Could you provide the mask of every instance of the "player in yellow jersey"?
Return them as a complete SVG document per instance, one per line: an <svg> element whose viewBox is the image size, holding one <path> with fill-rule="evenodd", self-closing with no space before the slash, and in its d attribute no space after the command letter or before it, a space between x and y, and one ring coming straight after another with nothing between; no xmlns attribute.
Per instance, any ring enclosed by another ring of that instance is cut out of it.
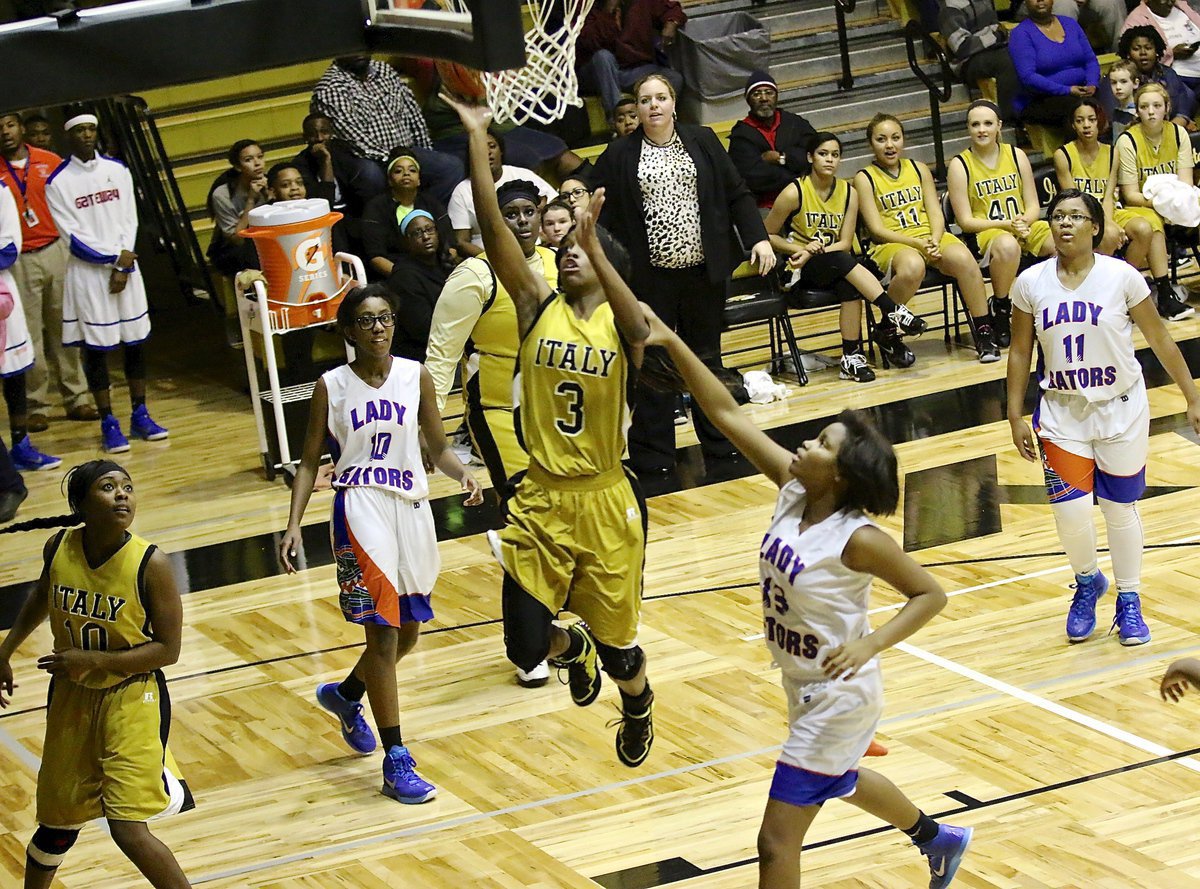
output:
<svg viewBox="0 0 1200 889"><path fill-rule="evenodd" d="M1124 259L1137 268L1149 267L1153 278L1167 276L1169 271L1164 226L1161 217L1150 207L1118 207L1115 176L1113 172L1114 155L1112 146L1099 142L1101 107L1096 98L1081 98L1072 112L1071 123L1075 138L1058 149L1053 158L1059 191L1074 188L1092 195L1102 202L1106 218L1104 237L1096 251L1109 255L1124 247Z"/></svg>
<svg viewBox="0 0 1200 889"><path fill-rule="evenodd" d="M998 346L1007 347L1010 337L1011 304L1009 293L1024 254L1039 258L1051 255L1054 250L1048 224L1040 218L1040 207L1030 161L1020 148L1000 144L1002 123L997 105L985 100L976 100L968 109L967 122L971 146L950 162L947 175L948 192L955 217L982 268L988 268L994 294L989 300Z"/></svg>
<svg viewBox="0 0 1200 889"><path fill-rule="evenodd" d="M1149 176L1157 174L1174 174L1190 187L1193 183L1193 152L1187 130L1170 120L1170 97L1165 87L1156 82L1148 82L1139 87L1135 94L1138 122L1127 129L1117 140L1114 151L1117 156L1115 164L1117 184L1121 201L1127 208L1145 208L1153 212L1152 202L1142 193L1142 186ZM1168 321L1176 321L1189 317L1195 312L1177 296L1166 272L1159 276L1152 270L1159 314Z"/></svg>
<svg viewBox="0 0 1200 889"><path fill-rule="evenodd" d="M114 841L153 887L167 889L190 886L172 852L149 832L146 821L195 806L166 743L170 727L170 702L162 668L178 661L182 628L182 604L168 560L157 548L128 531L137 509L133 484L125 470L109 460L97 460L75 467L66 478L70 515L21 523L4 531L83 525L58 531L44 546L44 567L36 587L0 647L0 707L7 707L16 686L10 660L20 644L49 617L54 651L39 658L37 666L51 674L46 734L37 786L37 828L27 849L24 889L47 889L84 824L104 816Z"/></svg>
<svg viewBox="0 0 1200 889"><path fill-rule="evenodd" d="M515 236L505 227L487 167L485 132L493 114L486 106L469 106L443 96L458 112L468 134L472 191L486 252L516 308L522 348L518 357L518 427L529 455L529 469L516 488L503 532L489 534L505 571L503 595L505 638L509 659L526 671L548 657L567 668L573 701L582 707L594 702L601 688L598 660L620 688L622 716L615 740L619 761L633 768L645 761L653 740L653 693L646 677L646 658L637 642L646 528L645 503L621 464L629 415L629 397L649 328L641 309L617 267L629 268L626 251L595 223L604 204L603 189L597 191L586 210L577 210L575 225L558 250L559 290L528 269ZM567 603L584 621L564 629L551 621Z"/></svg>
<svg viewBox="0 0 1200 889"><path fill-rule="evenodd" d="M853 254L858 211L858 196L848 182L836 177L843 145L835 134L822 132L811 137L808 144L809 173L786 186L777 197L765 223L773 248L788 257L788 268L792 270L794 286L804 288L834 288L841 298L840 325L842 339L841 378L865 383L876 378L863 356L861 338L862 298L873 304L901 334L919 334L925 330L925 322L905 307L896 305L884 292L877 278L857 261Z"/></svg>
<svg viewBox="0 0 1200 889"><path fill-rule="evenodd" d="M977 353L981 363L992 363L1000 360L982 277L973 255L959 239L946 232L934 179L925 164L904 157L904 130L899 120L891 115L877 113L865 130L874 155L874 162L856 175L854 182L864 223L873 242L869 255L882 272L889 296L898 304L907 304L919 288L929 264L956 280L971 319ZM897 338L894 329L881 324L880 346L888 360L906 368L915 360L910 351L888 353L888 345Z"/></svg>

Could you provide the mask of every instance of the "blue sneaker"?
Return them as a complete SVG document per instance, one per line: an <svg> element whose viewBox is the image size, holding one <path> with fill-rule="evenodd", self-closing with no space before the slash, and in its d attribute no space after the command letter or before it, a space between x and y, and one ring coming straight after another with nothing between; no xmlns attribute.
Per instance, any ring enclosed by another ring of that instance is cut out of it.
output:
<svg viewBox="0 0 1200 889"><path fill-rule="evenodd" d="M938 834L931 842L917 848L929 859L930 876L929 889L943 889L950 885L969 846L973 835L973 827L961 828L940 824Z"/></svg>
<svg viewBox="0 0 1200 889"><path fill-rule="evenodd" d="M375 737L363 715L363 707L361 703L348 700L340 695L337 681L319 685L316 690L316 699L323 708L337 716L343 738L354 751L361 754L368 754L376 750L377 744Z"/></svg>
<svg viewBox="0 0 1200 889"><path fill-rule="evenodd" d="M130 450L130 443L123 433L116 417L111 414L101 420L102 446L106 453L122 453Z"/></svg>
<svg viewBox="0 0 1200 889"><path fill-rule="evenodd" d="M14 442L10 450L12 462L16 469L22 471L41 471L50 470L60 466L62 462L61 458L48 455L37 450L31 443L29 438L26 434L20 441Z"/></svg>
<svg viewBox="0 0 1200 889"><path fill-rule="evenodd" d="M405 746L394 746L386 753L383 764L383 784L381 792L386 796L404 804L418 804L426 802L436 797L437 789L431 784L422 779L415 771L416 764Z"/></svg>
<svg viewBox="0 0 1200 889"><path fill-rule="evenodd" d="M166 439L169 435L168 429L160 426L151 418L145 405L141 404L134 409L131 416L131 433L146 441L156 441Z"/></svg>
<svg viewBox="0 0 1200 889"><path fill-rule="evenodd" d="M1121 645L1130 646L1145 644L1150 641L1151 634L1141 614L1139 594L1135 592L1117 593L1116 609L1113 627L1117 628Z"/></svg>
<svg viewBox="0 0 1200 889"><path fill-rule="evenodd" d="M1066 634L1069 641L1075 643L1087 640L1093 632L1096 624L1095 611L1097 600L1104 595L1108 588L1109 582L1103 573L1098 570L1090 576L1076 575L1075 593L1069 611L1066 624Z"/></svg>

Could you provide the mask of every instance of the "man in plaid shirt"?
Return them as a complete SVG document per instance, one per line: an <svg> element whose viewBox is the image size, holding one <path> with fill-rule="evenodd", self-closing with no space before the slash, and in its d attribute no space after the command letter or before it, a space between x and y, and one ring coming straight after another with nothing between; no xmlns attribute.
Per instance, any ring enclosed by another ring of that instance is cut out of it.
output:
<svg viewBox="0 0 1200 889"><path fill-rule="evenodd" d="M434 151L428 129L420 108L409 87L391 66L371 59L366 54L336 58L316 85L310 105L312 112L324 114L332 121L338 136L366 157L377 162L378 190L386 189L383 165L393 147L410 146L421 167L422 187L445 205L454 187L466 177L461 160L451 155Z"/></svg>

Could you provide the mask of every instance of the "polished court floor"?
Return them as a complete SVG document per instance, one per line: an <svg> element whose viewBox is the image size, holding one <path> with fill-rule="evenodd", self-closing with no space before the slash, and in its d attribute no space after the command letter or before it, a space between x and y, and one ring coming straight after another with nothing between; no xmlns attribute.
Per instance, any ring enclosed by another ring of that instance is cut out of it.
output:
<svg viewBox="0 0 1200 889"><path fill-rule="evenodd" d="M521 690L502 654L497 570L481 532L498 517L494 504L464 511L444 477L434 480L443 570L434 601L438 616L399 672L404 735L424 775L441 789L431 804L405 808L378 795L378 759L350 756L333 721L312 700L314 685L343 675L361 651L361 632L341 620L325 528L330 495L317 493L306 518L305 572L280 575L273 545L287 518L288 489L262 479L252 420L236 381L241 357L195 334L196 318L161 317L152 357L154 408L172 434L165 444L136 444L125 462L140 492L136 531L172 553L186 600L182 659L170 671L174 718L170 744L197 798L198 809L155 825L196 885L220 887L743 887L756 885L754 838L785 724L783 696L762 641L755 554L773 504L774 490L739 460L704 471L689 426L680 431L680 470L651 496L642 635L657 696L655 748L643 767L627 770L612 753L616 692L609 683L592 708L576 709L561 685ZM1182 415L1184 401L1143 348L1153 415L1148 495L1141 507L1147 542L1143 596L1153 642L1128 649L1106 634L1113 598L1101 602L1101 626L1092 641L1069 647L1062 629L1072 576L1055 538L1036 467L1016 458L1003 417L1003 363L985 367L932 332L916 343L918 366L857 386L822 370L785 401L747 409L786 444L797 444L845 406L867 407L897 445L904 477L903 509L882 523L951 593L945 612L883 659L888 706L878 735L891 754L873 762L931 814L976 827L976 840L955 885L966 887L1200 887L1200 698L1169 707L1158 699L1156 681L1172 658L1199 654L1196 555L1200 537L1200 453ZM50 643L44 627L13 662L20 685L14 707L0 715L0 886L17 885L33 819L33 794L44 729L45 682L32 664ZM929 880L924 861L903 836L844 804L830 803L819 816L804 854L806 887L916 887ZM99 826L89 826L59 873L61 886L106 889L144 885ZM0 626L7 627L38 566L45 531L0 537ZM37 440L73 464L98 454L93 428L62 421ZM64 512L56 472L34 476L21 518ZM1171 327L1200 376L1200 319ZM874 621L887 620L902 598L880 583L874 592Z"/></svg>

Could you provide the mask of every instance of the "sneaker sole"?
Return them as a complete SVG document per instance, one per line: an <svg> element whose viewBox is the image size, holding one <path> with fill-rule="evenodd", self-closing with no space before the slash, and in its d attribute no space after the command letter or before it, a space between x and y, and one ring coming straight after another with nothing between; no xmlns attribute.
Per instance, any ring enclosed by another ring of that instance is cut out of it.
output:
<svg viewBox="0 0 1200 889"><path fill-rule="evenodd" d="M164 432L160 434L156 433L147 435L134 431L134 435L140 439L146 441L159 441L167 439L169 436L169 432Z"/></svg>
<svg viewBox="0 0 1200 889"><path fill-rule="evenodd" d="M23 472L36 472L52 470L58 468L62 463L61 459L52 462L33 464L18 463L17 461L13 461L14 468Z"/></svg>
<svg viewBox="0 0 1200 889"><path fill-rule="evenodd" d="M999 354L994 355L989 354L985 355L980 355L978 359L979 363L983 364L987 364L999 362L1001 357Z"/></svg>
<svg viewBox="0 0 1200 889"><path fill-rule="evenodd" d="M1149 634L1145 636L1127 637L1120 637L1120 644L1124 646L1137 646L1145 644L1149 642L1151 638Z"/></svg>
<svg viewBox="0 0 1200 889"><path fill-rule="evenodd" d="M122 453L127 453L130 449L130 443L124 443L126 444L112 447L104 447L104 451L109 454Z"/></svg>
<svg viewBox="0 0 1200 889"><path fill-rule="evenodd" d="M1193 316L1195 313L1194 309L1189 308L1185 311L1171 316L1164 316L1167 321L1181 321Z"/></svg>
<svg viewBox="0 0 1200 889"><path fill-rule="evenodd" d="M1087 634L1082 636L1074 636L1068 635L1067 638L1068 642L1072 644L1076 644L1089 640L1094 633L1094 629Z"/></svg>
<svg viewBox="0 0 1200 889"><path fill-rule="evenodd" d="M847 380L860 383L873 382L876 378L873 376L868 378L866 377L860 378L854 375L841 372L839 374L839 378L843 380Z"/></svg>
<svg viewBox="0 0 1200 889"><path fill-rule="evenodd" d="M420 797L404 797L385 783L381 789L381 794L402 804L413 805L421 804L436 798L438 789L434 788L428 793Z"/></svg>

